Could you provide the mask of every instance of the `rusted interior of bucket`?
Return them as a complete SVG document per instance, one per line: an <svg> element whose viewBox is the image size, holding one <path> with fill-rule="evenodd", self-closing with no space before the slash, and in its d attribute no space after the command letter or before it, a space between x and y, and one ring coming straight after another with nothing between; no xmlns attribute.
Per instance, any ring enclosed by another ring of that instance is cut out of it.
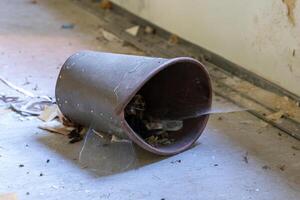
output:
<svg viewBox="0 0 300 200"><path fill-rule="evenodd" d="M211 103L211 87L208 75L204 68L195 63L182 61L173 64L167 67L158 73L153 77L139 90L137 94L125 108L125 119L134 132L136 133L148 143L155 148L181 148L192 141L195 141L200 135L206 124L207 118L206 112L210 109ZM161 123L166 121L170 122L182 122L182 127L175 131L153 130L149 130L147 127L147 123L151 123L153 121ZM137 109L136 114L128 112L128 110ZM166 137L168 138L161 144L160 140ZM157 138L159 142L155 141ZM163 137L160 136L164 133Z"/></svg>

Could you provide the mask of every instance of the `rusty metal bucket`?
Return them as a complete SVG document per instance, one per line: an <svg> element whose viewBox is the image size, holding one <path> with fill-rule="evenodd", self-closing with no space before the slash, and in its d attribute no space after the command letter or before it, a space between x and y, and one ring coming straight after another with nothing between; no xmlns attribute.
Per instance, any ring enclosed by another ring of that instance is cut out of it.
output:
<svg viewBox="0 0 300 200"><path fill-rule="evenodd" d="M205 128L209 115L207 114L199 115L199 112L204 112L210 110L212 99L212 91L210 79L208 73L203 65L195 59L184 57L169 59L147 57L107 53L88 51L81 51L69 57L62 67L56 85L56 97L57 103L62 113L71 120L79 124L87 127L92 126L97 131L101 131L110 134L114 134L120 137L129 139L144 149L153 153L160 155L172 155L183 151L189 148L199 137ZM172 144L161 146L154 146L146 142L144 138L127 121L124 110L129 103L136 94L142 94L145 100L147 107L149 113L156 117L167 119L183 119L183 128L173 133L172 136L176 140Z"/></svg>

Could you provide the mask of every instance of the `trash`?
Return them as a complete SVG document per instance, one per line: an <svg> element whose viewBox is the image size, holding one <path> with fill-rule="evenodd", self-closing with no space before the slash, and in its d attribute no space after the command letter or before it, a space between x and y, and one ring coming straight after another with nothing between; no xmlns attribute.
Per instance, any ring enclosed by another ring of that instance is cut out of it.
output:
<svg viewBox="0 0 300 200"><path fill-rule="evenodd" d="M155 34L155 32L156 32L154 28L148 25L147 25L144 30L146 32L144 33L151 34Z"/></svg>
<svg viewBox="0 0 300 200"><path fill-rule="evenodd" d="M113 6L110 0L102 0L100 4L100 8L105 9L105 10L108 9L112 9L112 5Z"/></svg>
<svg viewBox="0 0 300 200"><path fill-rule="evenodd" d="M0 81L4 83L4 84L20 93L21 93L29 97L36 97L34 94L28 91L13 84L7 80L2 77L0 77Z"/></svg>
<svg viewBox="0 0 300 200"><path fill-rule="evenodd" d="M151 145L155 147L166 145L168 145L174 142L175 141L174 139L170 139L169 140L168 135L166 132L165 134L157 135L158 136L154 135L153 135L145 139L146 142Z"/></svg>
<svg viewBox="0 0 300 200"><path fill-rule="evenodd" d="M71 140L68 142L72 144L80 141L83 139L83 135L86 133L87 129L82 127L77 127L69 133L68 136Z"/></svg>
<svg viewBox="0 0 300 200"><path fill-rule="evenodd" d="M143 113L145 110L145 102L144 97L138 94L136 95L135 95L126 107L125 110L126 114L131 115L135 115L139 117L141 120L143 117Z"/></svg>
<svg viewBox="0 0 300 200"><path fill-rule="evenodd" d="M5 194L0 194L0 200L18 200L16 193L7 193Z"/></svg>
<svg viewBox="0 0 300 200"><path fill-rule="evenodd" d="M205 127L209 113L202 115L203 111L208 112L211 106L212 94L209 76L203 66L194 59L192 63L190 58L178 58L172 59L152 58L140 56L124 55L100 52L82 51L71 56L63 65L57 80L55 93L58 107L71 119L82 125L98 131L113 135L123 139L129 138L138 145L146 150L159 155L171 155L187 150L198 139ZM164 129L156 130L148 130L146 126L150 122L160 122ZM90 79L96 73L103 74L96 79ZM182 70L181 66L187 65L190 70ZM75 69L81 69L78 73L69 73ZM92 87L96 85L107 85L107 87ZM82 82L76 74L86 81ZM103 29L103 35L107 38L106 33ZM165 84L169 87L160 87ZM116 39L113 34L112 40ZM70 92L75 89L76 87L76 92ZM72 63L74 67L69 68ZM172 144L167 147L163 145ZM186 93L186 88L190 89ZM200 111L201 115L197 115Z"/></svg>
<svg viewBox="0 0 300 200"><path fill-rule="evenodd" d="M46 122L51 121L57 117L58 117L59 113L58 106L56 104L52 104L54 105L46 106L45 108L41 114L40 114L38 118L41 119L41 120Z"/></svg>
<svg viewBox="0 0 300 200"><path fill-rule="evenodd" d="M179 131L183 126L183 121L177 120L162 120L163 130L166 131L171 131L169 132L175 131Z"/></svg>
<svg viewBox="0 0 300 200"><path fill-rule="evenodd" d="M122 42L122 40L115 35L105 30L101 29L102 34L104 38L108 41L115 42Z"/></svg>
<svg viewBox="0 0 300 200"><path fill-rule="evenodd" d="M35 116L39 116L46 107L47 106L49 106L53 104L52 100L48 100L48 98L32 98L32 99L20 101L21 102L11 104L10 106L12 110L22 115L26 116L31 115Z"/></svg>
<svg viewBox="0 0 300 200"><path fill-rule="evenodd" d="M123 142L131 142L128 140L120 138L115 135L112 135L111 140L112 143L116 142L120 142L118 143Z"/></svg>
<svg viewBox="0 0 300 200"><path fill-rule="evenodd" d="M149 122L147 123L146 121L145 125L148 130L163 130L163 124L160 122Z"/></svg>
<svg viewBox="0 0 300 200"><path fill-rule="evenodd" d="M68 23L64 24L60 27L63 29L73 29L75 26L75 24L71 23Z"/></svg>
<svg viewBox="0 0 300 200"><path fill-rule="evenodd" d="M284 111L277 111L279 112L272 113L266 116L266 119L273 121L278 121L279 119L284 117L285 113Z"/></svg>
<svg viewBox="0 0 300 200"><path fill-rule="evenodd" d="M12 96L0 95L0 100L4 102L5 103L14 103L19 101L19 97Z"/></svg>
<svg viewBox="0 0 300 200"><path fill-rule="evenodd" d="M171 35L170 36L168 42L169 44L174 45L178 43L179 39L177 35L173 34Z"/></svg>
<svg viewBox="0 0 300 200"><path fill-rule="evenodd" d="M159 120L155 121L149 121L151 122L144 121L145 125L146 126L148 130L156 130L171 131L176 131L180 130L183 126L183 121L177 120Z"/></svg>
<svg viewBox="0 0 300 200"><path fill-rule="evenodd" d="M133 36L136 36L138 33L140 26L136 25L136 26L131 27L125 30L127 33Z"/></svg>
<svg viewBox="0 0 300 200"><path fill-rule="evenodd" d="M52 120L54 121L46 122L38 126L38 128L49 131L54 133L58 133L63 135L67 135L76 128L74 127L69 127L65 126L60 122L56 120Z"/></svg>

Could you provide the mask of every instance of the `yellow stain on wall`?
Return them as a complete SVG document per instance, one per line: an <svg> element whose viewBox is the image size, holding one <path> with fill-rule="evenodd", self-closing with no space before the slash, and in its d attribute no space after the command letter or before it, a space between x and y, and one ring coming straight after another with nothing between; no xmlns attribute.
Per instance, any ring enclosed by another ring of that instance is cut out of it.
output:
<svg viewBox="0 0 300 200"><path fill-rule="evenodd" d="M296 4L296 0L282 0L283 3L286 4L288 12L287 15L289 20L293 26L295 26L295 22L294 11Z"/></svg>

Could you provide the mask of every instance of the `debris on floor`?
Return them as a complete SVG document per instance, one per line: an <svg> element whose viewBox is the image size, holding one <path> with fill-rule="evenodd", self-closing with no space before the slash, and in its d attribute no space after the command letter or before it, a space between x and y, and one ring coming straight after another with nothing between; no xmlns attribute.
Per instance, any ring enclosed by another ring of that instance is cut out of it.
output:
<svg viewBox="0 0 300 200"><path fill-rule="evenodd" d="M170 36L168 42L169 44L174 45L178 43L179 39L177 35L173 34L171 35Z"/></svg>
<svg viewBox="0 0 300 200"><path fill-rule="evenodd" d="M49 106L48 107L47 105L41 114L39 115L39 119L40 119L45 122L47 122L51 121L57 117L59 116L59 110L57 105L55 104Z"/></svg>
<svg viewBox="0 0 300 200"><path fill-rule="evenodd" d="M122 43L123 41L115 35L110 32L107 31L103 29L100 29L101 32L105 40L106 39L107 41L114 42Z"/></svg>
<svg viewBox="0 0 300 200"><path fill-rule="evenodd" d="M49 131L51 132L60 134L65 135L67 136L69 133L75 129L75 127L69 127L64 125L60 122L56 120L51 121L47 122L46 122L38 126L38 128Z"/></svg>
<svg viewBox="0 0 300 200"><path fill-rule="evenodd" d="M76 24L71 23L68 23L64 24L60 27L63 29L74 29L75 25Z"/></svg>
<svg viewBox="0 0 300 200"><path fill-rule="evenodd" d="M19 97L13 96L7 96L3 94L1 94L0 97L0 101L1 101L5 103L15 103L19 101Z"/></svg>
<svg viewBox="0 0 300 200"><path fill-rule="evenodd" d="M74 127L76 128L72 130L68 135L68 136L71 140L68 142L72 144L78 142L82 140L84 135L87 131L87 129L83 127L79 127L81 126L77 127Z"/></svg>
<svg viewBox="0 0 300 200"><path fill-rule="evenodd" d="M131 27L125 30L127 33L133 36L137 36L137 35L139 31L140 26L136 26L138 25Z"/></svg>
<svg viewBox="0 0 300 200"><path fill-rule="evenodd" d="M152 27L148 25L144 28L144 32L148 34L155 34L156 32L156 30Z"/></svg>
<svg viewBox="0 0 300 200"><path fill-rule="evenodd" d="M100 8L106 10L112 9L113 6L110 0L102 0L100 4Z"/></svg>
<svg viewBox="0 0 300 200"><path fill-rule="evenodd" d="M285 116L286 113L283 111L277 111L279 112L272 113L266 116L266 119L273 121L277 121Z"/></svg>
<svg viewBox="0 0 300 200"><path fill-rule="evenodd" d="M145 100L141 94L136 94L128 104L125 109L125 117L127 121L132 128L137 133L149 144L155 147L172 144L175 140L173 136L172 132L176 132L183 128L183 120L173 120L155 119L149 115L146 111L146 104Z"/></svg>

